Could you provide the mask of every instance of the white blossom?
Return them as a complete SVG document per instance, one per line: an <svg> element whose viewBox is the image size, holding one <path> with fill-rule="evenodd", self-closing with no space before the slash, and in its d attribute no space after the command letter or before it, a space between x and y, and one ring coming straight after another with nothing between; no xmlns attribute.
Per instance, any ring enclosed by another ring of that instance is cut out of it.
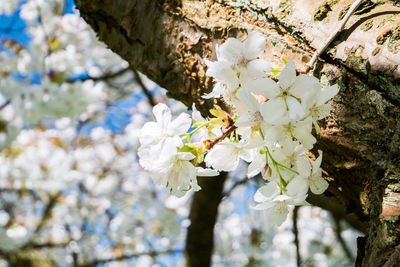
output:
<svg viewBox="0 0 400 267"><path fill-rule="evenodd" d="M317 159L313 162L312 168L308 158L304 157L299 158L297 164L297 168L304 182L309 186L311 191L315 194L321 194L327 189L329 185L327 181L322 177L322 171L320 167L322 160L322 152L323 151L319 150L319 155Z"/></svg>
<svg viewBox="0 0 400 267"><path fill-rule="evenodd" d="M280 125L301 120L306 114L306 112L302 106L301 103L311 97L314 88L319 85L318 79L312 76L304 75L296 76L296 70L293 61L289 61L279 76L279 84L269 78L265 78L253 81L251 86L256 94L260 94L268 99L261 107L261 112L266 122L275 125Z"/></svg>
<svg viewBox="0 0 400 267"><path fill-rule="evenodd" d="M236 169L239 163L239 160L242 159L246 161L252 161L252 151L248 148L248 144L242 142L236 143L226 142L222 142L216 145L215 145L213 149L209 151L205 158L205 162L208 166L213 168L217 170L226 171L232 171Z"/></svg>

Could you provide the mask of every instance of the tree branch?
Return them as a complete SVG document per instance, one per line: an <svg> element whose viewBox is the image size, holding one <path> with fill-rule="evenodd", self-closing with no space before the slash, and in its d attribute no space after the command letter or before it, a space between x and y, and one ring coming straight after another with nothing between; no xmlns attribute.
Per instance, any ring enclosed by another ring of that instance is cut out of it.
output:
<svg viewBox="0 0 400 267"><path fill-rule="evenodd" d="M300 244L299 246L299 236L298 225L297 225L299 213L298 212L300 208L300 206L295 206L293 212L293 233L295 237L294 241L296 248L296 259L297 267L300 267L301 265Z"/></svg>
<svg viewBox="0 0 400 267"><path fill-rule="evenodd" d="M342 229L340 223L340 219L339 219L335 216L332 214L336 228L336 236L340 244L348 259L352 264L355 260L350 250L346 244L346 243L342 237L341 235Z"/></svg>
<svg viewBox="0 0 400 267"><path fill-rule="evenodd" d="M85 263L78 266L83 267L94 267L100 265L98 264L103 264L115 261L120 261L129 259L142 256L148 255L153 257L160 254L182 253L182 250L167 250L165 251L154 251L142 252L138 253L126 254L121 256L105 259L98 259L88 263Z"/></svg>
<svg viewBox="0 0 400 267"><path fill-rule="evenodd" d="M223 193L223 198L230 196L231 194L238 186L246 184L251 178L249 178L245 177L244 179L236 181L230 188Z"/></svg>
<svg viewBox="0 0 400 267"><path fill-rule="evenodd" d="M72 83L78 81L84 81L88 80L99 81L106 80L118 77L119 76L132 69L129 67L125 67L127 68L123 68L115 72L111 72L105 73L100 76L96 77L89 76L75 79L69 79L65 80L69 83Z"/></svg>
<svg viewBox="0 0 400 267"><path fill-rule="evenodd" d="M350 225L355 229L365 234L367 230L366 224L359 220L355 214L347 214L344 206L334 197L328 197L324 195L317 195L309 193L306 201L315 206L317 206L325 210L329 211L335 216L340 219L344 219Z"/></svg>
<svg viewBox="0 0 400 267"><path fill-rule="evenodd" d="M333 32L332 33L326 41L320 48L316 50L308 64L306 66L305 72L308 72L310 68L312 68L318 58L332 42L338 35L343 29L348 20L355 10L356 10L363 0L356 0L349 9L346 14L344 18L342 19L340 24L338 28Z"/></svg>
<svg viewBox="0 0 400 267"><path fill-rule="evenodd" d="M191 267L201 267L210 266L214 239L214 227L217 217L218 211L218 207L222 199L223 193L223 186L226 179L227 173L223 172L217 177L198 177L199 186L203 189L194 193L189 218L191 223L188 229L185 252L186 262L186 266Z"/></svg>
<svg viewBox="0 0 400 267"><path fill-rule="evenodd" d="M39 222L36 226L30 239L25 245L21 247L21 250L24 250L29 247L32 246L32 242L36 236L42 229L46 222L51 218L51 214L53 209L57 203L57 198L61 195L60 191L52 195L51 195L45 209Z"/></svg>
<svg viewBox="0 0 400 267"><path fill-rule="evenodd" d="M144 84L141 78L140 77L139 73L134 69L133 70L135 77L136 81L140 86L141 87L143 92L146 96L150 105L153 106L156 104L153 98L153 97L147 88Z"/></svg>

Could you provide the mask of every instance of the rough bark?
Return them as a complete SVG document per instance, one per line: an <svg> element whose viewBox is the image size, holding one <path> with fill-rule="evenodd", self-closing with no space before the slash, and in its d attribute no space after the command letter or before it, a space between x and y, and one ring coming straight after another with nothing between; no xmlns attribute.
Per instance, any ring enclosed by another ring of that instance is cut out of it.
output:
<svg viewBox="0 0 400 267"><path fill-rule="evenodd" d="M351 18L344 31L322 56L323 62L318 63L313 74L326 83L338 83L342 89L333 102L335 110L333 115L325 121L316 148L324 151L323 167L327 178L330 182L328 197L334 197L343 204L347 213L351 213L367 223L368 229L365 239L360 239L357 266L395 266L399 257L400 231L400 119L398 107L400 102L400 8L395 5L395 1L379 1L366 0ZM170 95L188 105L195 101L205 111L209 106L199 96L211 90L212 82L205 74L204 58L215 59L215 45L232 36L244 39L247 32L253 30L262 31L269 40L263 57L277 65L282 65L281 59L283 55L295 60L298 67L304 66L311 57L312 52L322 44L339 23L340 18L353 1L347 0L291 0L275 1L255 0L251 1L239 0L211 1L165 0L79 0L77 4L83 16L93 27L103 41L136 68L167 89Z"/></svg>

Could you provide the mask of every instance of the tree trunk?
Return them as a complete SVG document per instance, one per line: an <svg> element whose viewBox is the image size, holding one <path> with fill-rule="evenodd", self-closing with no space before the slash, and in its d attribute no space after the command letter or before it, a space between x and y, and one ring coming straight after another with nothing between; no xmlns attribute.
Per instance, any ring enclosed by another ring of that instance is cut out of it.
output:
<svg viewBox="0 0 400 267"><path fill-rule="evenodd" d="M400 118L398 108L400 101L400 8L396 6L397 1L379 1L365 0L349 21L345 29L322 56L322 60L316 66L313 74L326 83L338 83L341 88L339 95L333 100L334 114L324 122L316 148L324 151L323 167L330 186L325 197L334 197L343 204L347 213L352 213L368 225L367 236L358 242L357 266L397 266L400 256ZM277 65L282 65L282 55L294 60L299 68L310 60L313 51L321 46L338 24L340 19L353 2L349 0L269 0L238 1L232 0L219 1L157 0L79 0L77 5L82 15L93 27L103 41L132 65L169 91L170 96L182 101L189 106L195 101L204 113L212 103L204 103L200 96L212 89L212 81L205 74L204 58L215 59L215 45L221 43L228 37L244 38L249 31L260 31L268 38L266 52L263 57Z"/></svg>
<svg viewBox="0 0 400 267"><path fill-rule="evenodd" d="M191 225L189 226L186 241L186 247L185 251L186 257L186 265L192 267L199 267L210 266L213 247L214 226L217 218L219 202L221 202L223 195L223 187L226 177L226 173L222 173L217 177L198 177L199 183L202 189L194 195L189 218L191 221Z"/></svg>

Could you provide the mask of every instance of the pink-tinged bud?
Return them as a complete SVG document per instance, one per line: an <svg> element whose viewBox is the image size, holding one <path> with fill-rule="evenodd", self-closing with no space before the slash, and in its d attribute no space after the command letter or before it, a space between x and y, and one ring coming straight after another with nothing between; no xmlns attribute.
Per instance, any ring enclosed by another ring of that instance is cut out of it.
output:
<svg viewBox="0 0 400 267"><path fill-rule="evenodd" d="M258 103L263 103L269 100L269 99L261 95L255 95L255 97Z"/></svg>
<svg viewBox="0 0 400 267"><path fill-rule="evenodd" d="M266 180L268 180L268 179L271 175L270 169L268 164L266 164L261 172L262 177Z"/></svg>

